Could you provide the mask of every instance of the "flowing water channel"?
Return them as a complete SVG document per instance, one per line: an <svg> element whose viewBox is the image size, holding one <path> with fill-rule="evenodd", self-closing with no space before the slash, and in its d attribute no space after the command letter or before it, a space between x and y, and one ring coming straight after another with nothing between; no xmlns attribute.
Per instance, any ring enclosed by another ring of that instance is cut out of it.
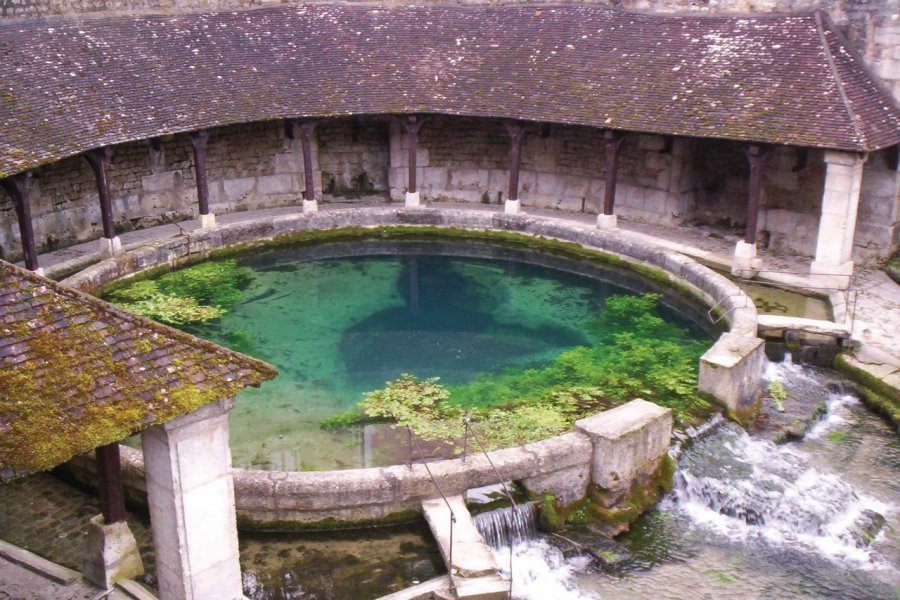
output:
<svg viewBox="0 0 900 600"><path fill-rule="evenodd" d="M514 596L527 600L605 598L678 598L687 599L752 598L792 599L797 598L896 599L900 593L900 534L897 527L900 491L900 440L893 429L865 409L839 376L829 371L785 363L768 366L767 377L782 382L790 394L785 402L822 402L827 409L801 442L780 445L723 421L679 453L675 490L617 540L628 558L612 567L601 568L583 556L568 559L548 537L539 535L513 542L512 568ZM508 541L494 537L486 527L501 566L510 564Z"/></svg>

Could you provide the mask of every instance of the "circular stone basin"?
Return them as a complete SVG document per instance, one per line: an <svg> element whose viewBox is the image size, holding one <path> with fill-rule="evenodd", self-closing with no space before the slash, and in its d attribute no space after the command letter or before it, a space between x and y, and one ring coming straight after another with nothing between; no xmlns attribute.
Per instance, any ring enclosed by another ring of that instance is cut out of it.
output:
<svg viewBox="0 0 900 600"><path fill-rule="evenodd" d="M606 296L663 290L630 272L595 263L479 243L395 242L336 243L255 251L238 259L238 264L251 269L250 282L238 303L219 319L188 329L195 334L277 365L280 376L256 389L242 391L230 416L232 457L236 467L270 470L315 470L383 466L409 460L408 436L386 425L366 425L331 431L321 429L322 420L353 408L364 394L407 372L420 377L440 377L440 383L452 387L488 373L546 365L561 352L589 344ZM698 326L703 311L683 299L669 295L663 299L662 317L688 329L695 338L709 339L709 332ZM448 449L431 443L425 451L437 454Z"/></svg>

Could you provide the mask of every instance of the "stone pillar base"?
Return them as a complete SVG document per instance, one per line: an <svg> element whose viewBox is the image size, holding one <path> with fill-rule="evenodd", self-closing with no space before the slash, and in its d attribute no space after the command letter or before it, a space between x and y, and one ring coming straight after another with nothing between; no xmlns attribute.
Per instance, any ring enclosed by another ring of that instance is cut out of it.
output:
<svg viewBox="0 0 900 600"><path fill-rule="evenodd" d="M91 583L104 589L111 589L116 581L134 578L143 574L144 569L135 539L126 521L106 525L102 515L97 515L90 520L87 530L86 545L83 572L85 579Z"/></svg>
<svg viewBox="0 0 900 600"><path fill-rule="evenodd" d="M405 207L410 208L416 208L421 206L420 196L420 192L406 192L405 197Z"/></svg>
<svg viewBox="0 0 900 600"><path fill-rule="evenodd" d="M813 261L810 265L810 276L816 283L824 287L830 287L836 289L845 289L849 287L854 267L854 262L850 261L840 264L833 264L821 261Z"/></svg>
<svg viewBox="0 0 900 600"><path fill-rule="evenodd" d="M758 407L762 392L762 380L765 357L763 340L757 337L752 338L731 332L725 332L718 340L701 358L699 371L698 386L699 390L727 409L730 417L742 423L748 422Z"/></svg>
<svg viewBox="0 0 900 600"><path fill-rule="evenodd" d="M212 229L216 228L216 218L214 213L208 213L199 215L200 225L201 229Z"/></svg>
<svg viewBox="0 0 900 600"><path fill-rule="evenodd" d="M601 214L603 213L597 215L597 228L604 230L613 230L617 229L617 215L613 214L611 215Z"/></svg>
<svg viewBox="0 0 900 600"><path fill-rule="evenodd" d="M317 200L313 199L314 200L303 200L302 207L302 213L318 212L318 205Z"/></svg>
<svg viewBox="0 0 900 600"><path fill-rule="evenodd" d="M504 207L504 213L509 214L518 214L521 208L519 200L506 200Z"/></svg>
<svg viewBox="0 0 900 600"><path fill-rule="evenodd" d="M113 258L123 254L123 249L119 236L112 238L101 237L99 241L100 247L100 255L104 258Z"/></svg>
<svg viewBox="0 0 900 600"><path fill-rule="evenodd" d="M749 244L743 241L738 241L735 249L731 272L735 275L750 278L755 277L761 265L761 260L757 258L757 249L755 244Z"/></svg>

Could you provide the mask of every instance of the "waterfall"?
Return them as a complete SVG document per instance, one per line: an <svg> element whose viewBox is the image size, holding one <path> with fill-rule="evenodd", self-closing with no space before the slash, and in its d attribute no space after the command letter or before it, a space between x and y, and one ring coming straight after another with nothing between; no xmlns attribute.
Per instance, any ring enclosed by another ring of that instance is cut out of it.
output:
<svg viewBox="0 0 900 600"><path fill-rule="evenodd" d="M875 563L879 559L865 546L859 548L853 532L871 511L883 514L891 509L883 503L860 494L836 475L820 471L809 464L808 455L790 446L778 446L771 442L752 439L736 425L728 424L709 437L698 442L683 454L676 474L675 491L664 503L686 514L695 525L716 531L732 539L743 541L758 539L774 545L788 546L818 553L830 558L851 560L863 566Z"/></svg>
<svg viewBox="0 0 900 600"><path fill-rule="evenodd" d="M536 517L534 504L529 502L512 507L503 508L475 515L473 519L476 527L490 547L494 549L509 545L511 538L513 545L533 537L536 533Z"/></svg>
<svg viewBox="0 0 900 600"><path fill-rule="evenodd" d="M530 502L513 507L499 509L479 514L474 517L475 526L492 549L501 569L501 575L508 580L512 576L512 595L515 600L592 600L596 597L578 590L575 580L576 573L587 568L591 561L590 557L565 558L561 551L537 533L535 505Z"/></svg>

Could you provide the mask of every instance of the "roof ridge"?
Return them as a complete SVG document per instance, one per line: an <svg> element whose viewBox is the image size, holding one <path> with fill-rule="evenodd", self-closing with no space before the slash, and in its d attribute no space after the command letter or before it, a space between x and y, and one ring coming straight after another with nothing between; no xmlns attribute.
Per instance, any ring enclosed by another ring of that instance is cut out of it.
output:
<svg viewBox="0 0 900 600"><path fill-rule="evenodd" d="M99 298L77 289L69 287L8 262L0 259L0 267L36 284L50 287L54 292L86 304L96 309L109 313L113 316L126 320L136 325L150 329L157 333L195 347L199 347L211 352L223 354L242 363L246 367L257 371L271 379L278 374L277 368L263 361L163 324L143 316L127 311Z"/></svg>
<svg viewBox="0 0 900 600"><path fill-rule="evenodd" d="M831 51L830 43L826 37L822 11L815 11L814 17L825 58L836 84L839 95L847 113L854 130L860 141L864 150L869 152L869 145L864 131L859 121L859 117L853 109L852 102L847 95ZM829 27L829 32L833 33Z"/></svg>

